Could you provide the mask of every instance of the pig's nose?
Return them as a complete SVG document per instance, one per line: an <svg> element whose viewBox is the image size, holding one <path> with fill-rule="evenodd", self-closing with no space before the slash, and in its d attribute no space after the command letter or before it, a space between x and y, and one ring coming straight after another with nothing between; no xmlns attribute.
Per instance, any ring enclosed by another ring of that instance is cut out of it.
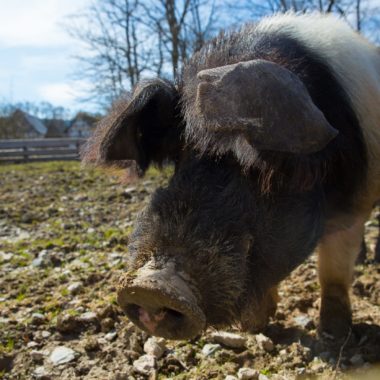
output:
<svg viewBox="0 0 380 380"><path fill-rule="evenodd" d="M198 301L196 297L185 280L175 273L170 267L158 270L148 266L141 269L132 276L127 273L121 280L118 292L118 302L132 322L152 335L161 336L170 339L185 339L192 338L199 334L205 327L206 317L198 305Z"/></svg>

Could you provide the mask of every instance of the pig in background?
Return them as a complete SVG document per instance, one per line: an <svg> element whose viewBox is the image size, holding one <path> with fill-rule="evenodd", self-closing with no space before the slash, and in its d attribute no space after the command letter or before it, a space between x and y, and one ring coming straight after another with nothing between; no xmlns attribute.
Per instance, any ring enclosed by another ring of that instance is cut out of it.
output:
<svg viewBox="0 0 380 380"><path fill-rule="evenodd" d="M362 240L364 225L376 200L380 198L380 59L377 49L333 16L285 14L275 16L230 32L222 32L192 57L175 83L160 79L143 81L134 90L130 99L121 100L100 124L83 152L84 161L101 166L129 168L142 175L150 164L161 165L167 161L175 163L175 172L167 187L158 189L152 196L150 203L138 218L129 246L129 270L120 281L118 301L132 322L151 334L176 339L195 337L208 325L219 326L237 323L245 330L254 331L264 328L276 308L277 296L276 285L317 248L319 257L319 276L321 289L320 330L339 336L345 335L351 326L350 290L354 265Z"/></svg>

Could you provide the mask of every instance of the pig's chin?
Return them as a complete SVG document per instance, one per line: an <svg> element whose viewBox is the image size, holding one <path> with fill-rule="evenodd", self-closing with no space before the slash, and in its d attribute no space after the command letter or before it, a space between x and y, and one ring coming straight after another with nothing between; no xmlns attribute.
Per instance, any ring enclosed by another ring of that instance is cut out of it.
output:
<svg viewBox="0 0 380 380"><path fill-rule="evenodd" d="M118 291L118 302L131 321L151 335L160 336L169 339L189 339L195 337L204 330L206 323L205 315L199 306L199 302L194 293L184 279L179 276L171 266L158 269L148 265L140 269L132 276L127 273L121 279Z"/></svg>

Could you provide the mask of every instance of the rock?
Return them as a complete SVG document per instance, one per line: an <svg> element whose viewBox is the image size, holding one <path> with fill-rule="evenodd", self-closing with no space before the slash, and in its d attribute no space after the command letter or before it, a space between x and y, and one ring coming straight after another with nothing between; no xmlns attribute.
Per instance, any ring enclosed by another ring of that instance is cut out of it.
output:
<svg viewBox="0 0 380 380"><path fill-rule="evenodd" d="M269 380L269 378L265 375L261 373L260 372L258 379L259 380Z"/></svg>
<svg viewBox="0 0 380 380"><path fill-rule="evenodd" d="M155 366L155 357L151 355L143 355L138 359L133 362L133 367L137 372L141 374L148 375L154 370Z"/></svg>
<svg viewBox="0 0 380 380"><path fill-rule="evenodd" d="M105 335L105 339L110 342L114 341L115 340L117 336L117 332L113 331L115 332L110 332Z"/></svg>
<svg viewBox="0 0 380 380"><path fill-rule="evenodd" d="M247 339L244 337L238 334L228 332L224 332L222 331L220 332L215 332L211 334L211 338L213 342L219 343L225 346L232 348L244 348L246 345Z"/></svg>
<svg viewBox="0 0 380 380"><path fill-rule="evenodd" d="M114 329L115 325L115 321L111 318L109 317L105 317L107 318L102 319L100 323L102 332L109 332Z"/></svg>
<svg viewBox="0 0 380 380"><path fill-rule="evenodd" d="M79 293L83 288L83 283L81 282L75 282L71 284L67 287L67 289L71 295L75 295Z"/></svg>
<svg viewBox="0 0 380 380"><path fill-rule="evenodd" d="M32 358L35 362L40 362L42 361L44 357L44 353L40 351L36 350L32 350L30 353L30 354Z"/></svg>
<svg viewBox="0 0 380 380"><path fill-rule="evenodd" d="M263 334L257 334L255 337L257 344L264 350L268 352L270 352L274 350L274 344L271 339Z"/></svg>
<svg viewBox="0 0 380 380"><path fill-rule="evenodd" d="M258 379L260 374L257 370L249 368L240 368L238 372L238 379L243 380L251 380Z"/></svg>
<svg viewBox="0 0 380 380"><path fill-rule="evenodd" d="M76 317L72 315L66 314L62 315L59 315L57 319L56 327L59 332L64 333L71 333L77 330L80 324Z"/></svg>
<svg viewBox="0 0 380 380"><path fill-rule="evenodd" d="M44 323L45 321L45 316L43 314L39 313L33 313L31 317L31 323L34 325L40 325Z"/></svg>
<svg viewBox="0 0 380 380"><path fill-rule="evenodd" d="M86 351L96 351L100 349L99 343L97 339L95 337L91 336L84 341L83 346Z"/></svg>
<svg viewBox="0 0 380 380"><path fill-rule="evenodd" d="M165 339L161 338L151 337L145 343L143 349L144 347L144 352L157 358L158 359L162 356L166 349L165 342L166 344Z"/></svg>
<svg viewBox="0 0 380 380"><path fill-rule="evenodd" d="M1 261L5 262L10 261L14 255L13 253L8 253L1 251L0 252L0 263Z"/></svg>
<svg viewBox="0 0 380 380"><path fill-rule="evenodd" d="M38 343L34 341L31 341L27 343L27 348L34 348L38 346Z"/></svg>
<svg viewBox="0 0 380 380"><path fill-rule="evenodd" d="M86 312L82 314L77 318L78 320L78 321L86 323L93 323L98 321L97 316L98 315L94 312L89 311L91 312Z"/></svg>
<svg viewBox="0 0 380 380"><path fill-rule="evenodd" d="M48 372L43 366L38 366L33 372L33 377L35 377L37 379L44 380L48 380L51 378Z"/></svg>
<svg viewBox="0 0 380 380"><path fill-rule="evenodd" d="M293 319L296 325L303 328L310 328L313 323L312 319L307 315L305 314L303 314L298 316Z"/></svg>
<svg viewBox="0 0 380 380"><path fill-rule="evenodd" d="M53 365L55 366L71 362L71 361L76 360L75 359L77 355L75 351L70 348L63 346L59 346L54 349L49 358Z"/></svg>
<svg viewBox="0 0 380 380"><path fill-rule="evenodd" d="M50 337L51 335L52 334L48 331L45 330L41 332L41 337L45 339Z"/></svg>
<svg viewBox="0 0 380 380"><path fill-rule="evenodd" d="M202 354L206 356L210 356L211 355L220 349L221 349L221 345L219 344L205 344L203 348L202 349Z"/></svg>
<svg viewBox="0 0 380 380"><path fill-rule="evenodd" d="M31 265L34 267L39 268L43 268L47 267L51 265L51 261L49 257L49 253L47 249L46 251L45 249L41 251L40 251L37 257L33 260Z"/></svg>
<svg viewBox="0 0 380 380"><path fill-rule="evenodd" d="M230 375L227 375L225 378L225 380L238 380L238 378L234 376Z"/></svg>
<svg viewBox="0 0 380 380"><path fill-rule="evenodd" d="M364 360L362 356L363 355L357 354L356 354L349 359L351 360L349 360L352 365L356 366L360 366L364 364Z"/></svg>

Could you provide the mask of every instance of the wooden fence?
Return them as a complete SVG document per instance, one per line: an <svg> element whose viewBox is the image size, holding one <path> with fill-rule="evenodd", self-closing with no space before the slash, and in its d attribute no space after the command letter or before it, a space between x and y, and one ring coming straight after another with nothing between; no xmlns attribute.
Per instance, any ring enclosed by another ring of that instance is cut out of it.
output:
<svg viewBox="0 0 380 380"><path fill-rule="evenodd" d="M11 162L26 162L43 161L66 160L75 160L79 159L79 148L85 141L85 139L71 138L46 138L44 139L28 139L6 140L0 140L0 163Z"/></svg>

